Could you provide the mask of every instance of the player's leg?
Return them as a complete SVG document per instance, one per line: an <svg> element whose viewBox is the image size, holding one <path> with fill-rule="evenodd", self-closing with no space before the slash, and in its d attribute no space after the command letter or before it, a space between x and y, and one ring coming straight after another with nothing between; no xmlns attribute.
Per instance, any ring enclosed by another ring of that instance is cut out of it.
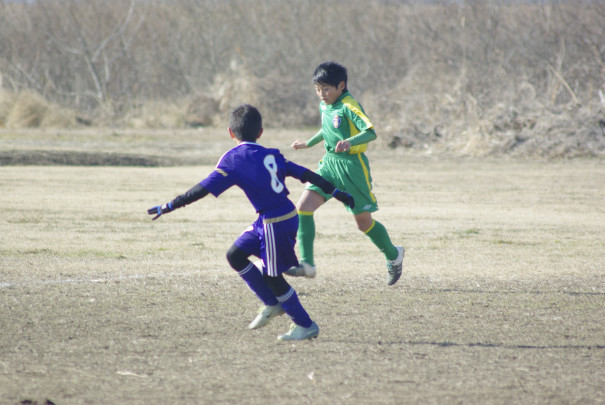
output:
<svg viewBox="0 0 605 405"><path fill-rule="evenodd" d="M313 246L316 232L314 218L314 213L319 207L325 203L325 198L315 191L311 190L304 190L302 195L296 205L299 217L299 227L297 233L297 239L301 257L301 261L314 266L314 253Z"/></svg>
<svg viewBox="0 0 605 405"><path fill-rule="evenodd" d="M325 203L325 198L316 191L305 189L296 205L299 219L299 227L297 233L297 240L301 259L298 265L288 270L286 274L293 276L315 277L314 252L313 246L316 232L314 218L314 213L319 207Z"/></svg>
<svg viewBox="0 0 605 405"><path fill-rule="evenodd" d="M295 251L296 235L298 224L298 217L287 220L274 223L265 224L265 236L263 254L267 268L264 272L263 278L281 305L283 309L291 318L295 326L287 333L277 338L281 340L296 340L312 338L318 336L319 328L311 319L299 300L296 292L283 277L282 273L297 263L297 259Z"/></svg>
<svg viewBox="0 0 605 405"><path fill-rule="evenodd" d="M263 279L261 271L247 258L252 254L240 248L237 244L233 244L227 252L227 259L232 268L237 271L238 275L245 281L248 286L266 306L273 306L278 305L278 300L269 287L268 287Z"/></svg>
<svg viewBox="0 0 605 405"><path fill-rule="evenodd" d="M370 212L363 212L354 216L358 229L364 233L376 246L385 256L387 260L393 260L397 258L398 253L396 248L391 241L390 237L385 227L379 222L373 219Z"/></svg>
<svg viewBox="0 0 605 405"><path fill-rule="evenodd" d="M387 268L388 272L387 279L387 284L392 285L400 278L402 271L402 263L404 254L404 250L402 246L394 246L386 229L380 222L373 219L370 212L362 212L354 216L359 230L363 232L385 256L387 260Z"/></svg>
<svg viewBox="0 0 605 405"><path fill-rule="evenodd" d="M281 305L263 278L262 269L257 268L248 258L251 254L237 245L239 244L247 249L253 249L258 243L258 238L255 238L253 230L251 234L245 231L238 239L227 252L227 260L231 266L246 283L250 289L263 303L254 319L247 327L251 329L258 329L268 324L270 320L284 313ZM260 253L254 253L255 255L260 256Z"/></svg>
<svg viewBox="0 0 605 405"><path fill-rule="evenodd" d="M248 228L235 242L227 252L227 259L232 268L237 271L239 276L245 281L248 286L263 303L258 312L257 316L249 325L249 329L256 329L266 325L271 319L284 313L277 299L262 277L262 269L257 268L249 259L250 254L261 257L261 245L258 230L259 225L262 231L262 221L257 221L254 225Z"/></svg>
<svg viewBox="0 0 605 405"><path fill-rule="evenodd" d="M355 198L355 208L346 208L353 214L358 227L386 257L387 261L387 283L390 285L394 284L400 277L402 269L403 251L403 247L399 246L394 246L386 229L380 222L374 220L371 213L378 210L377 200L375 196L372 192L372 180L369 162L365 154L356 155L356 159L352 159L346 162L342 161L340 165L334 165L333 170L340 172L340 177L344 189Z"/></svg>
<svg viewBox="0 0 605 405"><path fill-rule="evenodd" d="M269 286L287 314L289 315L294 323L308 329L313 323L310 317L300 302L296 292L280 273L278 277L273 277L266 275L263 276L267 285Z"/></svg>

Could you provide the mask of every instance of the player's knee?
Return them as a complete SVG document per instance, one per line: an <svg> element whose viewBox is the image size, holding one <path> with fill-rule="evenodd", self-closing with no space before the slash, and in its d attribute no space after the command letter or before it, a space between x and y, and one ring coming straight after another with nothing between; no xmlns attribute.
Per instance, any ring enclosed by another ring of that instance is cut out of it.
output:
<svg viewBox="0 0 605 405"><path fill-rule="evenodd" d="M324 197L318 193L314 191L310 190L305 190L296 204L296 208L300 213L300 211L307 212L313 212L317 210L325 201Z"/></svg>
<svg viewBox="0 0 605 405"><path fill-rule="evenodd" d="M289 291L291 287L288 282L284 278L282 274L277 277L272 277L265 274L263 277L264 281L274 294L276 297L282 296Z"/></svg>
<svg viewBox="0 0 605 405"><path fill-rule="evenodd" d="M226 254L227 261L228 261L231 267L237 271L244 269L248 264L248 260L249 254L245 252L239 248L234 244L229 249Z"/></svg>
<svg viewBox="0 0 605 405"><path fill-rule="evenodd" d="M304 197L301 197L297 202L295 205L296 208L298 212L303 211L309 208Z"/></svg>
<svg viewBox="0 0 605 405"><path fill-rule="evenodd" d="M364 213L356 215L355 216L355 220L358 228L361 232L366 233L371 230L371 229L374 225L374 221L372 217L369 213Z"/></svg>
<svg viewBox="0 0 605 405"><path fill-rule="evenodd" d="M368 223L370 224L357 222L357 226L358 230L365 234L366 233L372 228L373 223Z"/></svg>

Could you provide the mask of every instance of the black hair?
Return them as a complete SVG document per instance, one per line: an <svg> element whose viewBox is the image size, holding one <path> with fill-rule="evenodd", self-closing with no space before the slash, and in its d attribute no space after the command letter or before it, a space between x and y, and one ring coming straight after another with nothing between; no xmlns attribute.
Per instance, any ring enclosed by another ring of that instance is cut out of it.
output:
<svg viewBox="0 0 605 405"><path fill-rule="evenodd" d="M315 70L313 75L313 79L314 83L319 84L325 84L333 86L337 88L340 82L344 82L345 86L344 91L347 91L347 71L345 67L337 63L332 61L328 61L320 64Z"/></svg>
<svg viewBox="0 0 605 405"><path fill-rule="evenodd" d="M262 117L258 109L251 105L247 104L241 104L231 111L229 118L229 127L236 138L241 141L246 141L255 142L262 130Z"/></svg>

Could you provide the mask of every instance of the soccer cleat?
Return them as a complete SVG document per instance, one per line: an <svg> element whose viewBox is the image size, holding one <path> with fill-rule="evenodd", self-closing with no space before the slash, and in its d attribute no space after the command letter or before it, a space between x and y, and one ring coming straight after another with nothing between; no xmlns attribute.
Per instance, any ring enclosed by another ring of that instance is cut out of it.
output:
<svg viewBox="0 0 605 405"><path fill-rule="evenodd" d="M395 246L398 251L398 255L396 259L387 261L387 267L388 271L387 278L387 284L392 285L396 283L399 279L402 273L402 264L405 252L405 249L401 246Z"/></svg>
<svg viewBox="0 0 605 405"><path fill-rule="evenodd" d="M285 313L280 303L276 305L272 306L267 305L263 306L259 309L257 317L249 324L249 329L257 329L265 326L275 317Z"/></svg>
<svg viewBox="0 0 605 405"><path fill-rule="evenodd" d="M305 328L299 325L292 324L289 331L285 334L279 335L277 339L281 341L300 340L311 339L317 337L319 333L319 329L318 325L313 321L311 327Z"/></svg>
<svg viewBox="0 0 605 405"><path fill-rule="evenodd" d="M316 266L309 264L305 262L300 262L297 266L293 266L283 273L287 275L295 277L301 277L314 278L316 274Z"/></svg>

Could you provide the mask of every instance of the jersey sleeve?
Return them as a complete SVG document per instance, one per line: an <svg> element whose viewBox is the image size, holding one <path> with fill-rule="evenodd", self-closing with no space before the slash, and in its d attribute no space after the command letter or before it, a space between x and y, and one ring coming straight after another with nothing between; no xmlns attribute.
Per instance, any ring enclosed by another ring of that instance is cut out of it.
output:
<svg viewBox="0 0 605 405"><path fill-rule="evenodd" d="M298 179L301 180L303 176L303 175L308 169L293 162L286 160L285 159L286 171L287 176L293 177Z"/></svg>
<svg viewBox="0 0 605 405"><path fill-rule="evenodd" d="M200 182L200 185L216 197L217 197L236 183L235 175L233 169L233 154L227 153L222 156L213 172Z"/></svg>
<svg viewBox="0 0 605 405"><path fill-rule="evenodd" d="M346 139L350 142L352 146L355 146L369 143L377 138L377 136L374 130L373 129L369 129L363 131L356 135L348 139Z"/></svg>
<svg viewBox="0 0 605 405"><path fill-rule="evenodd" d="M286 160L287 175L298 179L304 183L309 182L314 185L320 188L324 193L328 194L332 194L336 188L333 184L314 172L304 167L294 163Z"/></svg>
<svg viewBox="0 0 605 405"><path fill-rule="evenodd" d="M315 135L308 140L306 142L307 147L311 147L315 145L324 139L322 130L319 130Z"/></svg>
<svg viewBox="0 0 605 405"><path fill-rule="evenodd" d="M204 188L201 184L197 184L191 188L185 193L178 196L172 200L169 204L173 209L177 209L183 207L192 203L204 197L208 194L208 190Z"/></svg>
<svg viewBox="0 0 605 405"><path fill-rule="evenodd" d="M368 130L373 129L373 125L369 118L365 113L362 108L356 100L351 97L347 97L343 100L344 108L344 113L354 124L357 129L361 132Z"/></svg>
<svg viewBox="0 0 605 405"><path fill-rule="evenodd" d="M219 169L215 169L212 173L199 183L203 187L216 197L217 197L233 185L234 185L233 179L225 172Z"/></svg>
<svg viewBox="0 0 605 405"><path fill-rule="evenodd" d="M376 139L377 137L372 123L363 110L363 109L355 100L348 96L343 102L344 106L343 111L345 115L353 124L359 132L347 140L354 146L366 144Z"/></svg>

